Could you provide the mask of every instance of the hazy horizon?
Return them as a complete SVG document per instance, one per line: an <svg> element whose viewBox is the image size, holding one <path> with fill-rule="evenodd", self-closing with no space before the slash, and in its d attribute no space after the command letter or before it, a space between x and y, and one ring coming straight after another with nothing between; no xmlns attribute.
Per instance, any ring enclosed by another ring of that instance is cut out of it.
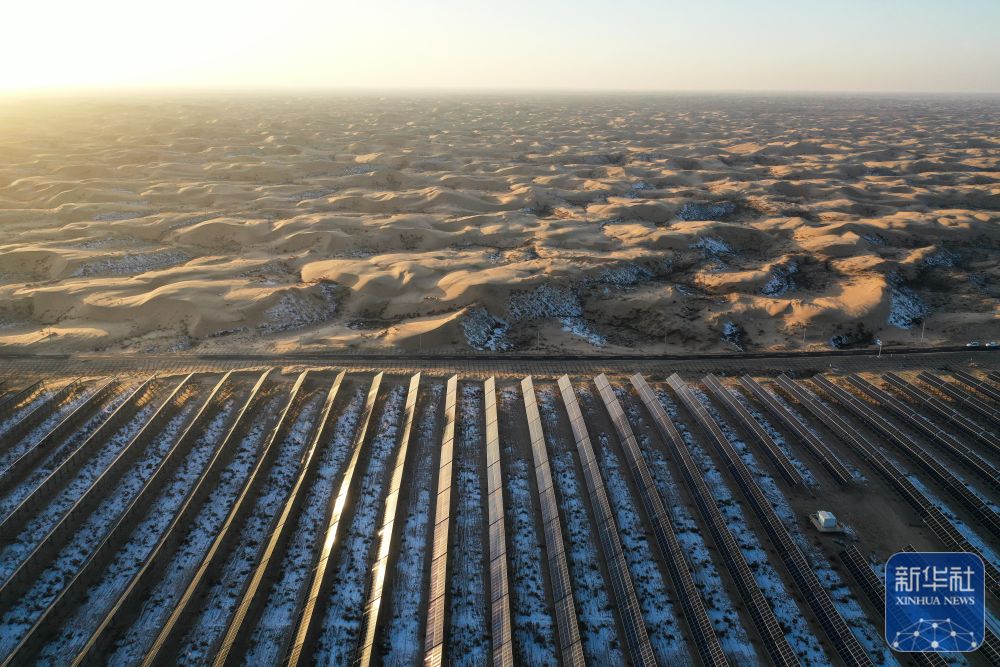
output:
<svg viewBox="0 0 1000 667"><path fill-rule="evenodd" d="M542 99L551 98L593 98L616 97L622 99L741 98L863 99L934 100L1000 100L1000 91L902 91L741 89L683 90L621 89L468 88L398 87L341 87L283 88L249 87L245 88L193 87L123 87L81 88L68 88L0 90L0 98L12 102L52 101L119 102L140 101L144 99L171 101L198 100L208 101L235 98L279 99L284 100L318 98L342 99L379 97L409 99L461 97Z"/></svg>
<svg viewBox="0 0 1000 667"><path fill-rule="evenodd" d="M539 6L520 0L498 6L443 0L415 5L393 1L375 8L307 0L278 3L268 0L202 2L179 0L168 7L147 6L141 9L123 0L99 0L83 5L61 0L42 6L23 3L5 9L6 24L15 27L0 45L0 57L12 65L0 72L0 93L205 90L289 92L301 91L608 92L668 93L700 92L914 94L1000 94L1000 44L994 37L1000 22L1000 4L970 0L946 6L934 2L842 3L835 6L818 3L757 2L750 6L711 1L694 6L633 0L618 2L554 2Z"/></svg>

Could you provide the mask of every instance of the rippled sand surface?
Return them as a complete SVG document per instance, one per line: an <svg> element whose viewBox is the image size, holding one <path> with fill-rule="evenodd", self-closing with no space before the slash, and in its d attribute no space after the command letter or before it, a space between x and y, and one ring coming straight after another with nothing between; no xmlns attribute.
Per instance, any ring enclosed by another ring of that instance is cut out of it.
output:
<svg viewBox="0 0 1000 667"><path fill-rule="evenodd" d="M679 96L665 97L364 96L269 99L255 97L11 102L0 107L0 345L44 350L286 350L345 346L434 350L537 349L680 351L795 348L838 345L871 340L915 342L923 329L928 343L1000 338L1000 102L995 98L945 99Z"/></svg>

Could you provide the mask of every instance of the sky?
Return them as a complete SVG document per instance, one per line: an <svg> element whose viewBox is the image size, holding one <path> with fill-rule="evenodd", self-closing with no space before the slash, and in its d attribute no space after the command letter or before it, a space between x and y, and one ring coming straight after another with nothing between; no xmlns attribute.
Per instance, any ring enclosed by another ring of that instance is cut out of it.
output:
<svg viewBox="0 0 1000 667"><path fill-rule="evenodd" d="M82 89L460 89L709 91L1000 92L1000 0L735 1L609 0L211 0L13 0L0 5L0 18L5 26L0 44L0 92Z"/></svg>

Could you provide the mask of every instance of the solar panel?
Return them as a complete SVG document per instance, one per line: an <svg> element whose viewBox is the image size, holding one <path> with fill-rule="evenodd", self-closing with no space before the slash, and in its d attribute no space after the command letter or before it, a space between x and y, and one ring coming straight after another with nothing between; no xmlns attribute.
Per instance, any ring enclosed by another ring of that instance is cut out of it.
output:
<svg viewBox="0 0 1000 667"><path fill-rule="evenodd" d="M722 384L716 376L710 374L703 378L703 382L710 392L714 395L745 430L752 435L754 440L763 448L768 457L777 467L783 478L792 486L804 485L804 481L801 475L785 454L776 444L771 437L743 405Z"/></svg>
<svg viewBox="0 0 1000 667"><path fill-rule="evenodd" d="M999 391L987 383L966 372L959 370L955 370L950 374L955 378L993 400L1000 402L1000 391Z"/></svg>
<svg viewBox="0 0 1000 667"><path fill-rule="evenodd" d="M140 568L132 577L109 611L75 658L78 664L86 664L96 656L104 656L120 628L120 623L137 615L149 589L161 574L160 568L176 547L178 536L183 532L189 521L202 506L200 501L204 498L203 490L207 490L214 481L214 476L227 460L227 455L236 441L240 439L248 426L246 418L258 404L262 388L271 371L267 370L262 372L230 424L229 428L216 446L212 455L170 522Z"/></svg>
<svg viewBox="0 0 1000 667"><path fill-rule="evenodd" d="M987 587L995 596L1000 597L1000 573L990 560L983 558L978 549L963 536L939 509L930 505L923 519L939 539L947 545L949 549L956 551L965 551L978 554L984 563L986 583Z"/></svg>
<svg viewBox="0 0 1000 667"><path fill-rule="evenodd" d="M812 380L856 416L873 428L894 444L948 490L952 496L977 517L996 536L1000 536L1000 516L993 510L960 479L908 435L897 428L876 412L865 402L851 394L822 375L817 375Z"/></svg>
<svg viewBox="0 0 1000 667"><path fill-rule="evenodd" d="M20 441L25 436L53 413L53 408L60 406L69 398L75 397L85 384L78 378L71 381L56 391L27 406L27 414L21 414L16 422L8 426L6 431L0 435L0 452Z"/></svg>
<svg viewBox="0 0 1000 667"><path fill-rule="evenodd" d="M892 373L886 373L883 377L892 386L903 393L911 400L916 402L929 409L948 423L956 426L990 448L994 454L1000 454L1000 437L967 417L951 405L930 394L921 388Z"/></svg>
<svg viewBox="0 0 1000 667"><path fill-rule="evenodd" d="M381 603L385 577L389 563L390 552L394 541L398 541L396 526L399 494L402 485L421 376L417 373L411 377L404 409L404 419L393 471L390 478L389 491L383 508L382 529L378 534L379 545L376 552L378 556L372 570L372 575L369 582L368 603L364 614L355 664L364 667L372 663L377 630L380 626L380 611L384 608Z"/></svg>
<svg viewBox="0 0 1000 667"><path fill-rule="evenodd" d="M233 504L196 572L175 605L168 620L161 629L144 661L155 662L159 661L172 662L178 644L177 639L183 636L192 609L207 585L217 574L233 540L248 513L252 508L258 485L280 447L275 444L280 442L291 427L292 415L301 404L304 393L302 389L309 371L305 370L297 377L281 412L265 443L254 467L248 475L242 491Z"/></svg>
<svg viewBox="0 0 1000 667"><path fill-rule="evenodd" d="M11 390L0 399L0 420L7 421L16 413L17 407L39 395L45 388L42 381L37 381L18 390Z"/></svg>
<svg viewBox="0 0 1000 667"><path fill-rule="evenodd" d="M584 656L579 632L578 621L570 580L557 504L539 411L537 405L532 378L528 376L522 379L521 386L531 441L533 461L543 518L549 577L554 603L561 658L563 665L584 666Z"/></svg>
<svg viewBox="0 0 1000 667"><path fill-rule="evenodd" d="M741 384L781 423L795 435L841 485L847 485L853 480L852 475L840 460L833 452L826 442L803 425L788 408L773 396L754 380L748 376L743 376L740 380Z"/></svg>
<svg viewBox="0 0 1000 667"><path fill-rule="evenodd" d="M885 587L881 580L877 577L865 558L855 545L850 545L840 553L840 558L855 581L859 584L874 607L880 610L885 609ZM916 664L926 667L946 667L949 663L939 655L932 653L914 653L909 655Z"/></svg>
<svg viewBox="0 0 1000 667"><path fill-rule="evenodd" d="M851 544L839 555L842 561L875 607L880 608L885 604L885 591L884 586L855 545Z"/></svg>
<svg viewBox="0 0 1000 667"><path fill-rule="evenodd" d="M729 467L746 499L763 525L784 564L843 661L851 665L874 665L830 599L829 595L759 486L749 469L717 423L678 375L674 374L667 380L680 400L695 417Z"/></svg>
<svg viewBox="0 0 1000 667"><path fill-rule="evenodd" d="M932 441L937 443L958 460L989 483L1000 488L1000 476L990 463L986 461L947 432L891 395L856 375L851 375L846 378L852 385L877 401L900 419L922 433Z"/></svg>
<svg viewBox="0 0 1000 667"><path fill-rule="evenodd" d="M808 392L782 374L777 380L780 386L802 404L819 419L835 430L844 441L853 444L864 458L883 475L920 514L941 542L949 549L978 553L977 549L961 536L951 523L909 479L880 453L878 449L857 432L852 430L834 413L818 401ZM984 558L986 564L987 584L1000 596L1000 577Z"/></svg>
<svg viewBox="0 0 1000 667"><path fill-rule="evenodd" d="M451 511L451 489L453 478L452 464L457 402L457 375L452 375L447 382L445 402L445 424L442 440L438 479L438 492L435 508L435 521L433 541L433 560L431 565L424 647L424 665L442 662L444 658L445 622L446 618L448 539Z"/></svg>
<svg viewBox="0 0 1000 667"><path fill-rule="evenodd" d="M799 660L789 645L784 632L775 618L771 606L761 591L736 541L720 511L698 467L673 423L645 380L640 374L635 374L630 379L664 441L679 464L684 479L699 511L703 517L744 602L751 619L764 641L764 646L773 664L791 667L799 664Z"/></svg>
<svg viewBox="0 0 1000 667"><path fill-rule="evenodd" d="M947 382L928 372L924 371L917 376L920 380L940 391L954 400L959 404L973 411L983 418L996 422L1000 422L1000 412L957 385Z"/></svg>
<svg viewBox="0 0 1000 667"><path fill-rule="evenodd" d="M834 431L844 442L854 447L858 453L884 477L920 515L925 513L930 504L922 492L890 461L883 456L876 446L869 442L861 433L854 429L838 415L818 400L814 395L782 374L777 380L779 386L798 401L819 420Z"/></svg>
<svg viewBox="0 0 1000 667"><path fill-rule="evenodd" d="M713 629L702 599L694 582L691 572L645 460L623 410L606 376L600 373L595 379L595 384L620 438L630 470L639 489L640 498L652 525L652 531L673 583L703 663L711 665L724 665L728 663Z"/></svg>
<svg viewBox="0 0 1000 667"><path fill-rule="evenodd" d="M642 618L633 583L627 568L618 536L618 532L589 437L569 376L563 375L558 381L564 404L569 416L591 501L597 520L597 530L605 558L619 615L632 662L637 665L655 665L655 659Z"/></svg>

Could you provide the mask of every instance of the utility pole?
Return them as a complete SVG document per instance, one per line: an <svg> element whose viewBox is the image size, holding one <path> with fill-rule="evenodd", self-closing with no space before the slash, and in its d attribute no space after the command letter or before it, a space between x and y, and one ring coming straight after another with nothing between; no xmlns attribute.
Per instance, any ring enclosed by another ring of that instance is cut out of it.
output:
<svg viewBox="0 0 1000 667"><path fill-rule="evenodd" d="M920 341L923 342L924 340L924 336L926 321L926 319L922 319L921 322L921 328Z"/></svg>

